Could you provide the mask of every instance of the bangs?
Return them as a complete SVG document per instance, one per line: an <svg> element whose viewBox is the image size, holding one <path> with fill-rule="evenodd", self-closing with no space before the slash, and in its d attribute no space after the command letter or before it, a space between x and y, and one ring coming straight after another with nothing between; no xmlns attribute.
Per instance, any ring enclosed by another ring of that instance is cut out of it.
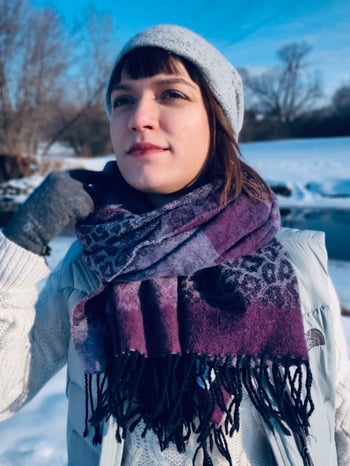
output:
<svg viewBox="0 0 350 466"><path fill-rule="evenodd" d="M168 74L179 74L179 70L178 66L179 62L185 67L192 80L197 81L196 76L198 72L192 63L180 56L174 54L158 47L140 47L132 50L125 55L118 64L113 72L111 79L111 85L119 84L123 78L130 79L139 79L151 77L157 74L163 73Z"/></svg>

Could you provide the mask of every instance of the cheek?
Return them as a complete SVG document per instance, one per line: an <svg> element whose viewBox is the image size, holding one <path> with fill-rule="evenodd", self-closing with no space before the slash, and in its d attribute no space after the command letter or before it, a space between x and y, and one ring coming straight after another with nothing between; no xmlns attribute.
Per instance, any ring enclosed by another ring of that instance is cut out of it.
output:
<svg viewBox="0 0 350 466"><path fill-rule="evenodd" d="M176 126L169 124L168 127L169 132L173 132L175 134L174 128L177 127L178 131L178 134L181 134L183 138L187 139L188 143L192 144L196 144L203 145L209 144L210 134L209 124L208 119L206 113L198 112L191 112L187 115L185 115L181 118L177 119Z"/></svg>
<svg viewBox="0 0 350 466"><path fill-rule="evenodd" d="M189 131L189 142L192 147L198 151L206 155L208 154L210 145L210 131L208 119L206 113L201 115L196 115L196 117L191 120L190 125L187 125L186 130Z"/></svg>
<svg viewBox="0 0 350 466"><path fill-rule="evenodd" d="M204 120L202 125L203 131L202 130L203 138L203 143L206 144L208 152L209 150L211 136L209 122L206 114L205 116L205 120Z"/></svg>
<svg viewBox="0 0 350 466"><path fill-rule="evenodd" d="M115 152L119 149L120 149L123 139L123 132L122 125L118 122L112 120L110 123L109 128L111 142Z"/></svg>

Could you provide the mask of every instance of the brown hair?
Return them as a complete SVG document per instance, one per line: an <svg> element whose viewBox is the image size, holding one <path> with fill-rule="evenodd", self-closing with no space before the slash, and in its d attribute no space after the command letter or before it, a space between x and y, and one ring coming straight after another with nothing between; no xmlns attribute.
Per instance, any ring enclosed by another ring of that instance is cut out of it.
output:
<svg viewBox="0 0 350 466"><path fill-rule="evenodd" d="M239 148L232 127L221 106L211 91L209 86L196 66L186 59L158 47L139 47L132 50L123 56L113 71L106 97L109 99L114 85L119 84L124 76L134 79L150 77L160 73L173 74L178 74L177 62L182 63L192 80L200 87L209 122L211 138L208 159L205 169L205 174L212 179L219 178L223 180L221 195L221 201L225 202L230 192L236 197L242 192L252 199L257 200L271 199L271 191L267 184L255 170L242 160Z"/></svg>

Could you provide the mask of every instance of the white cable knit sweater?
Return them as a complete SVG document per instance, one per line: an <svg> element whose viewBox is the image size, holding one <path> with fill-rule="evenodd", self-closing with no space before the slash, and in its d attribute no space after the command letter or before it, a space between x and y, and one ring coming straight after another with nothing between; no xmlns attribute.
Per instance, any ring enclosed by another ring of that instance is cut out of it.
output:
<svg viewBox="0 0 350 466"><path fill-rule="evenodd" d="M68 362L67 394L69 399L69 408L67 434L69 466L117 466L140 466L147 465L182 466L191 465L196 440L192 437L186 455L178 453L174 447L161 453L154 434L148 433L144 439L141 435L141 426L126 437L123 447L114 441L108 444L108 433L102 447L102 458L100 448L92 445L92 431L86 439L81 436L84 428L84 376L82 367L70 339L69 314L75 302L96 288L96 279L83 265L80 259L80 247L75 243L62 265L50 276L38 300L38 283L49 274L44 259L24 250L8 240L0 233L0 419L7 418L22 405L33 397L52 375ZM318 382L322 383L328 365L317 362L317 371L320 375L315 382L315 400L316 406L315 421L311 428L310 448L316 466L350 465L350 382L346 343L341 326L340 316L333 313L336 338L337 359L334 365L337 391L335 420L335 407L327 398L327 386L318 388ZM293 456L293 447L284 444L285 439L268 433L259 416L247 398L242 404L240 433L229 440L234 466L262 466L285 465L298 466L300 460ZM327 315L320 304L317 310L310 290L309 277L318 274L319 251L304 264L304 255L310 253L303 250L305 240L287 232L284 236L284 244L291 253L291 257L296 266L305 316L305 324L314 326L317 319L324 325ZM325 292L337 312L337 299L332 287ZM224 466L226 462L214 456L214 466ZM322 330L333 333L333 329L327 324ZM326 351L324 360L333 364ZM310 349L316 353L324 349L319 347ZM331 438L327 437L327 431L332 432ZM336 440L336 453L334 446L334 435ZM333 415L333 423L329 420Z"/></svg>

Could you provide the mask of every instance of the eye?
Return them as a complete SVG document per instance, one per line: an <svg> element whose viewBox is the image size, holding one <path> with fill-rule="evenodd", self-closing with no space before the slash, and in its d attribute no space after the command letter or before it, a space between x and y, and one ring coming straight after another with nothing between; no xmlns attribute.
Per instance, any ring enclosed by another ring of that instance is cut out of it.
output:
<svg viewBox="0 0 350 466"><path fill-rule="evenodd" d="M114 97L112 95L112 108L114 109L125 106L130 105L131 105L134 103L134 99L130 96L126 95L118 95Z"/></svg>
<svg viewBox="0 0 350 466"><path fill-rule="evenodd" d="M182 99L187 100L187 96L182 92L178 90L174 90L170 89L163 92L161 97L163 98L161 99Z"/></svg>

